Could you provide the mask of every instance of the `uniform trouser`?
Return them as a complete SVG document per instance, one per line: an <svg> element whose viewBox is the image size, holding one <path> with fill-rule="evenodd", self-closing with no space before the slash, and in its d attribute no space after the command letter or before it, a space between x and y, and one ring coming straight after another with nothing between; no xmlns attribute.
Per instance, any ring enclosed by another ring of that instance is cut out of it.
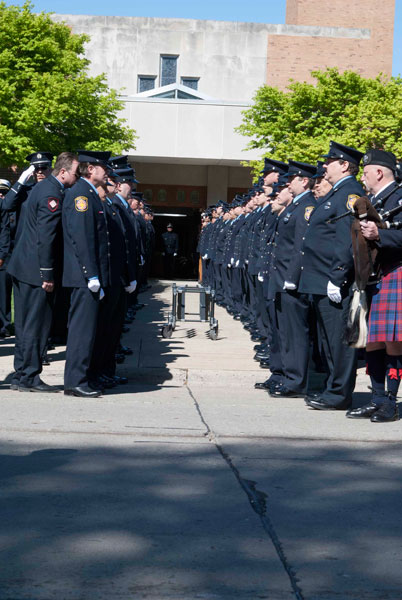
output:
<svg viewBox="0 0 402 600"><path fill-rule="evenodd" d="M64 385L65 389L69 389L80 386L87 386L89 378L89 369L95 340L99 305L99 292L95 293L91 292L87 287L81 287L79 288L72 288L71 299L68 322L68 331L66 357L66 361L64 375Z"/></svg>
<svg viewBox="0 0 402 600"><path fill-rule="evenodd" d="M341 404L346 401L350 401L355 385L357 362L357 351L343 343L342 338L347 322L351 297L344 298L340 304L333 303L327 296L313 295L313 301L322 338L323 346L329 369L329 375L325 389L321 395L322 398L334 405Z"/></svg>
<svg viewBox="0 0 402 600"><path fill-rule="evenodd" d="M247 275L247 265L241 269L242 294L242 305L241 316L246 319L250 319L250 296L249 283Z"/></svg>
<svg viewBox="0 0 402 600"><path fill-rule="evenodd" d="M214 261L213 263L214 277L214 288L216 292L216 297L217 301L221 302L223 298L223 293L221 277L221 271L220 269L221 265Z"/></svg>
<svg viewBox="0 0 402 600"><path fill-rule="evenodd" d="M122 285L116 285L110 287L105 290L105 297L99 303L99 307L95 340L91 359L90 370L90 378L94 379L103 374L114 375L116 366L115 359L116 350L120 339L121 331L125 316L126 300L126 293Z"/></svg>
<svg viewBox="0 0 402 600"><path fill-rule="evenodd" d="M39 384L42 369L42 359L46 346L51 326L54 294L45 292L41 286L35 286L21 282L13 277L15 321L15 334L16 338L14 360L15 373L11 382L28 386Z"/></svg>
<svg viewBox="0 0 402 600"><path fill-rule="evenodd" d="M275 308L275 302L272 298L268 300L266 300L268 316L269 315L271 336L270 343L270 354L269 365L271 373L270 381L274 381L278 383L282 382L284 373L282 364L281 353L281 347L279 331L279 325L277 319L277 312Z"/></svg>
<svg viewBox="0 0 402 600"><path fill-rule="evenodd" d="M248 269L246 272L249 292L249 315L252 322L256 322L256 305L257 301L256 292L256 284L257 276L249 273Z"/></svg>
<svg viewBox="0 0 402 600"><path fill-rule="evenodd" d="M225 304L231 305L231 301L230 270L225 263L220 265L221 271L222 289L223 299Z"/></svg>
<svg viewBox="0 0 402 600"><path fill-rule="evenodd" d="M299 391L304 394L307 390L308 380L308 371L310 344L309 331L309 314L310 304L308 295L292 291L277 294L275 305L277 313L277 319L279 327L282 365L284 374L283 381L283 385L292 391Z"/></svg>
<svg viewBox="0 0 402 600"><path fill-rule="evenodd" d="M134 306L138 301L138 297L142 280L142 276L143 266L138 265L137 270L137 285L135 290L129 297L129 306Z"/></svg>
<svg viewBox="0 0 402 600"><path fill-rule="evenodd" d="M10 324L11 320L11 301L12 283L12 279L4 267L0 271L0 329L8 328Z"/></svg>
<svg viewBox="0 0 402 600"><path fill-rule="evenodd" d="M232 270L232 293L233 307L236 312L240 313L242 309L242 286L241 275L242 269L233 267Z"/></svg>
<svg viewBox="0 0 402 600"><path fill-rule="evenodd" d="M259 281L258 276L255 283L256 299L256 324L261 336L266 338L270 338L270 324L264 294L263 282Z"/></svg>
<svg viewBox="0 0 402 600"><path fill-rule="evenodd" d="M170 279L174 278L175 274L175 257L173 253L165 253L164 260L164 277L168 279Z"/></svg>

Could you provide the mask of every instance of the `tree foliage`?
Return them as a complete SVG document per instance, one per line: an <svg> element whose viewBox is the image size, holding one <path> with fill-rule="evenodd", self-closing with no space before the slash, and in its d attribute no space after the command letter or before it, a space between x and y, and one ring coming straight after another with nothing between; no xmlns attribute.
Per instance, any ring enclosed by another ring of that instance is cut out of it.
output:
<svg viewBox="0 0 402 600"><path fill-rule="evenodd" d="M27 2L22 6L6 6L2 0L0 6L0 163L7 165L13 162L22 164L26 155L35 150L50 151L57 154L65 150L75 150L83 147L94 150L110 150L116 154L134 147L135 133L118 114L123 107L116 90L108 88L105 75L94 77L88 75L89 61L84 58L84 45L90 38L86 35L73 34L66 24L54 22L48 13L33 14L31 2Z"/></svg>
<svg viewBox="0 0 402 600"><path fill-rule="evenodd" d="M290 159L313 163L328 150L330 139L364 151L372 146L394 152L398 157L402 157L402 78L388 79L380 75L374 79L367 79L352 71L340 73L335 67L325 70L312 72L315 84L291 81L287 92L265 85L257 90L252 107L243 112L244 117L243 122L237 130L242 134L251 138L247 148L260 148L266 150L266 155L281 160ZM253 166L259 170L261 166L261 162L255 162Z"/></svg>

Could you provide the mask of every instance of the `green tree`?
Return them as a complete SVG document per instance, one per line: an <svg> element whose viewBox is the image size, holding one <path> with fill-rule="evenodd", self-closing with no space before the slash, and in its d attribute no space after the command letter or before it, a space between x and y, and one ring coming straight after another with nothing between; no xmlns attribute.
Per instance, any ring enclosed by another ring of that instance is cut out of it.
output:
<svg viewBox="0 0 402 600"><path fill-rule="evenodd" d="M0 164L7 165L12 163L23 164L26 155L35 150L45 150L57 154L65 150L73 151L83 147L94 150L109 150L116 154L134 147L135 133L118 114L124 104L119 100L117 91L109 88L104 74L94 77L88 75L89 61L84 58L84 45L90 38L86 35L73 34L66 24L54 22L47 13L34 14L32 4L27 2L21 6L6 6L2 0L0 6Z"/></svg>
<svg viewBox="0 0 402 600"><path fill-rule="evenodd" d="M317 71L311 73L315 80L314 84L291 81L287 92L265 85L257 90L252 107L244 112L243 123L236 129L242 134L251 138L247 148L260 148L266 150L266 155L281 160L290 159L313 163L328 150L330 140L335 140L341 143L355 147L363 151L370 147L375 147L394 152L398 156L402 156L402 78L387 79L381 75L373 79L367 79L352 71L347 71L341 74L337 69L333 68L321 72ZM256 173L261 167L261 162L254 161L252 165Z"/></svg>

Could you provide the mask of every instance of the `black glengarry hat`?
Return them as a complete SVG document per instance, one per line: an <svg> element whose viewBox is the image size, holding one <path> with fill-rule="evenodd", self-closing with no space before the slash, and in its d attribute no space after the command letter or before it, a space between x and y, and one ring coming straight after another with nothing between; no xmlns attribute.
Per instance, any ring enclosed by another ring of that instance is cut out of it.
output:
<svg viewBox="0 0 402 600"><path fill-rule="evenodd" d="M374 165L383 166L387 167L393 171L395 171L396 167L396 156L391 152L386 151L377 149L368 149L364 155L362 160L363 166Z"/></svg>

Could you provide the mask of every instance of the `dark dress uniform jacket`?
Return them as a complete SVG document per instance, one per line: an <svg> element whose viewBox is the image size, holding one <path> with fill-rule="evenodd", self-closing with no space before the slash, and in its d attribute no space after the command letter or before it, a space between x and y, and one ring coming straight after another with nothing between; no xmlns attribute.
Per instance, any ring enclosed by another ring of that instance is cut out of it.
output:
<svg viewBox="0 0 402 600"><path fill-rule="evenodd" d="M294 248L296 240L303 237L309 218L309 216L316 205L316 201L312 192L308 192L298 199L287 206L278 219L275 234L273 238L272 245L271 266L268 285L269 297L274 298L276 292L284 292L283 287L285 281L289 281L288 276L288 269L300 261L301 253L295 253ZM300 266L296 264L296 269Z"/></svg>
<svg viewBox="0 0 402 600"><path fill-rule="evenodd" d="M11 241L10 224L9 215L5 210L0 209L0 257L4 262L4 263L0 270L4 270L6 266L10 254L11 248Z"/></svg>
<svg viewBox="0 0 402 600"><path fill-rule="evenodd" d="M379 234L380 240L376 243L379 249L378 260L381 265L383 273L386 274L401 266L402 266L402 229L379 229ZM373 200L373 204L375 204L379 211L381 205L384 211L388 211L402 205L402 190L395 182L380 192ZM402 221L402 207L401 211L396 213L387 220L394 222ZM386 199L382 203L382 198Z"/></svg>
<svg viewBox="0 0 402 600"><path fill-rule="evenodd" d="M31 285L41 286L44 281L54 281L55 277L61 277L62 260L63 254L61 217L64 192L63 185L52 175L46 179L36 184L30 193L24 207L24 225L19 235L8 266L8 272L18 280Z"/></svg>
<svg viewBox="0 0 402 600"><path fill-rule="evenodd" d="M109 286L109 245L108 234L104 210L104 206L96 192L87 180L80 178L76 184L67 191L63 204L62 215L64 238L64 262L63 287L87 287L88 279L92 277L98 277L102 288Z"/></svg>
<svg viewBox="0 0 402 600"><path fill-rule="evenodd" d="M173 254L178 252L178 237L177 233L167 231L162 234L163 241L164 247L166 254Z"/></svg>
<svg viewBox="0 0 402 600"><path fill-rule="evenodd" d="M341 215L348 210L352 210L353 204L357 197L365 195L362 186L356 181L355 177L347 177L337 185L324 197L320 200L310 216L300 251L301 255L301 262L299 275L293 272L291 281L296 283L299 279L298 291L302 293L309 293L327 296L327 285L329 280L335 285L341 288L344 295L348 294L348 288L354 279L354 269L350 230L353 217L346 217L334 223L328 224L328 219Z"/></svg>

